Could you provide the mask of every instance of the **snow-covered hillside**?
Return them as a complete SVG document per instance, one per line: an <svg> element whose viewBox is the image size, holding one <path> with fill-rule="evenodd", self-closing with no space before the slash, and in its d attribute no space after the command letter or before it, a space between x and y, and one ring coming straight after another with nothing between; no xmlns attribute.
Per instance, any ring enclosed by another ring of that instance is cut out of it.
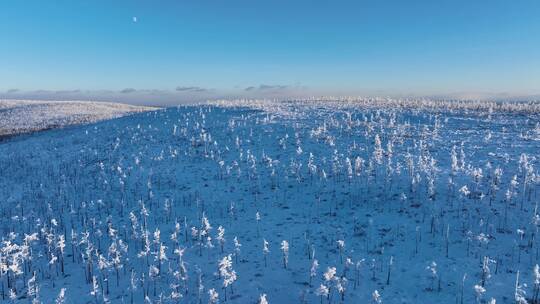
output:
<svg viewBox="0 0 540 304"><path fill-rule="evenodd" d="M91 123L102 120L120 117L131 113L152 110L155 108L135 106L124 104L105 102L65 101L47 101L25 100L0 100L0 136L12 135L77 124Z"/></svg>
<svg viewBox="0 0 540 304"><path fill-rule="evenodd" d="M380 100L375 102L320 100L296 102L221 101L205 105L175 107L72 128L44 131L20 140L8 140L0 144L0 299L17 303L52 303L58 298L67 298L66 303L266 303L492 303L536 303L540 286L538 227L540 223L539 199L540 115L536 104L443 103Z"/></svg>

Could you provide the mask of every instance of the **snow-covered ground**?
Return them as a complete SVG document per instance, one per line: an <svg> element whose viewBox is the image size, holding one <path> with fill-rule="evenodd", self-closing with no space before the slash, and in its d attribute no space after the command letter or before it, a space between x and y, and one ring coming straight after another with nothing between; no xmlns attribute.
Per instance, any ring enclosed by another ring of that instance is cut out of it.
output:
<svg viewBox="0 0 540 304"><path fill-rule="evenodd" d="M63 293L69 303L261 303L263 294L270 303L487 303L493 298L499 303L533 302L540 286L540 272L535 276L534 266L539 262L539 186L540 116L537 104L511 104L382 100L317 100L286 102L256 101L219 101L204 105L175 107L72 128L44 131L19 140L6 140L0 146L0 229L3 241L0 247L0 298L18 303L51 303Z"/></svg>
<svg viewBox="0 0 540 304"><path fill-rule="evenodd" d="M105 102L71 101L48 101L26 100L0 100L0 136L11 135L61 127L70 125L90 123L108 119L115 118L129 114L143 111L154 110L155 108L136 106L124 104Z"/></svg>

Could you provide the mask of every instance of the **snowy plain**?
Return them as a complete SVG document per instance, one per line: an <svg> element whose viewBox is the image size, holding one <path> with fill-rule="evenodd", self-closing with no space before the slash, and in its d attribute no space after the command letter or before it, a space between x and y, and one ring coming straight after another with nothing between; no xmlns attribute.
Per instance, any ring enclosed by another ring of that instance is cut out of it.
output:
<svg viewBox="0 0 540 304"><path fill-rule="evenodd" d="M154 108L107 102L71 101L51 101L29 100L4 100L0 99L0 137L61 127L77 124L82 124L120 117L130 113L134 113L151 110L156 110Z"/></svg>
<svg viewBox="0 0 540 304"><path fill-rule="evenodd" d="M0 248L0 300L10 303L51 303L64 297L66 303L260 303L271 303L459 303L537 303L540 273L533 270L539 261L539 194L540 108L538 103L449 102L424 100L354 99L286 101L224 100L202 105L167 108L70 128L44 131L26 137L9 139L0 144L0 225L2 240Z"/></svg>

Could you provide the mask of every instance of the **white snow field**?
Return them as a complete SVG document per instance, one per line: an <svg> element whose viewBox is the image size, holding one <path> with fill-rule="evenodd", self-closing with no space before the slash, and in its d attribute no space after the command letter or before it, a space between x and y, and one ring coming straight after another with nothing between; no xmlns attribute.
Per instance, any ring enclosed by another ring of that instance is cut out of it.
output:
<svg viewBox="0 0 540 304"><path fill-rule="evenodd" d="M446 102L380 99L360 100L311 100L285 102L238 100L169 108L95 123L12 138L0 143L0 300L7 303L234 303L490 303L537 303L540 285L538 228L540 224L539 195L540 108L537 103Z"/></svg>
<svg viewBox="0 0 540 304"><path fill-rule="evenodd" d="M132 113L151 110L156 110L154 108L128 105L124 104L105 102L73 101L49 101L27 100L0 100L0 136L6 136L25 133L77 124L91 123L97 121L120 117Z"/></svg>

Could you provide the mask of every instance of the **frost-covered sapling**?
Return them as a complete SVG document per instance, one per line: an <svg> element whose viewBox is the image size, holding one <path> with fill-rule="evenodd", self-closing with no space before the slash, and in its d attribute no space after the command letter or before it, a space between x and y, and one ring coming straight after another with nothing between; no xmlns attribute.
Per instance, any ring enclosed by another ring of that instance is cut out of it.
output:
<svg viewBox="0 0 540 304"><path fill-rule="evenodd" d="M259 298L259 300L258 304L268 304L267 297L267 295L265 294L261 294Z"/></svg>
<svg viewBox="0 0 540 304"><path fill-rule="evenodd" d="M90 293L94 298L95 299L95 303L98 304L99 288L97 280L95 276L93 276L92 279L92 289ZM29 285L30 287L30 284Z"/></svg>
<svg viewBox="0 0 540 304"><path fill-rule="evenodd" d="M508 217L508 209L511 204L512 206L512 198L517 195L516 194L516 190L519 183L517 180L517 175L514 175L511 181L508 189L506 192L505 196L506 200L504 214L504 229L508 231L508 225L507 221Z"/></svg>
<svg viewBox="0 0 540 304"><path fill-rule="evenodd" d="M323 303L323 299L324 297L328 298L328 302L329 300L329 288L325 285L323 284L319 284L321 285L317 288L316 293L319 297L320 295L320 300L321 304Z"/></svg>
<svg viewBox="0 0 540 304"><path fill-rule="evenodd" d="M354 264L351 258L347 257L345 260L345 262L342 273L341 277L347 277L347 275L351 267L355 265Z"/></svg>
<svg viewBox="0 0 540 304"><path fill-rule="evenodd" d="M523 229L517 229L517 233L519 237L519 241L515 242L516 244L517 249L518 253L518 263L522 262L521 261L521 252L523 247L525 247L522 243L524 238L525 232Z"/></svg>
<svg viewBox="0 0 540 304"><path fill-rule="evenodd" d="M201 269L197 268L197 275L198 273L197 282L197 295L198 303L202 303L202 297L204 293L204 289L205 289L203 282L203 275Z"/></svg>
<svg viewBox="0 0 540 304"><path fill-rule="evenodd" d="M483 174L482 168L474 168L471 173L474 183L474 188L472 192L474 195L475 200L479 198L479 191L481 182L483 177L484 177Z"/></svg>
<svg viewBox="0 0 540 304"><path fill-rule="evenodd" d="M427 272L428 270L428 274L430 281L430 287L427 288L428 291L433 291L435 282L438 278L437 267L437 263L434 261L432 261L426 268Z"/></svg>
<svg viewBox="0 0 540 304"><path fill-rule="evenodd" d="M450 228L449 224L447 224L445 236L445 255L447 259L449 256L449 238Z"/></svg>
<svg viewBox="0 0 540 304"><path fill-rule="evenodd" d="M216 238L220 245L221 251L222 254L224 252L225 236L224 238L225 229L220 225L218 228L218 234Z"/></svg>
<svg viewBox="0 0 540 304"><path fill-rule="evenodd" d="M123 268L122 259L122 253L127 254L128 247L123 241L119 239L115 239L108 249L109 258L115 270L117 287L119 284L119 270ZM167 260L164 252L164 250L166 247L161 244L160 245L159 255L160 265L163 260Z"/></svg>
<svg viewBox="0 0 540 304"><path fill-rule="evenodd" d="M219 296L218 292L216 292L214 288L213 288L208 291L209 299L208 304L218 304L219 302Z"/></svg>
<svg viewBox="0 0 540 304"><path fill-rule="evenodd" d="M479 247L482 248L482 245L485 244L486 248L485 247L486 251L488 249L489 241L489 236L483 233L480 233L480 234L476 236L476 238L479 244Z"/></svg>
<svg viewBox="0 0 540 304"><path fill-rule="evenodd" d="M526 198L530 198L529 185L535 178L534 169L532 165L529 161L528 154L522 153L520 157L519 164L519 170L522 174L522 180L521 182L523 186L522 189L522 197L520 206L520 210L523 210L523 205Z"/></svg>
<svg viewBox="0 0 540 304"><path fill-rule="evenodd" d="M372 278L371 276L372 281L376 281L376 261L375 259L371 259L370 265L370 269L372 274Z"/></svg>
<svg viewBox="0 0 540 304"><path fill-rule="evenodd" d="M27 287L27 294L28 298L32 300L32 303L39 303L40 286L39 285L36 279L36 273L34 272L32 277L28 280ZM95 278L94 276L94 281L92 282L95 282ZM96 303L97 301L97 296L96 298ZM97 282L96 285L94 286L97 286Z"/></svg>
<svg viewBox="0 0 540 304"><path fill-rule="evenodd" d="M537 303L538 301L540 290L540 266L537 264L536 264L533 269L534 286L533 293L533 303Z"/></svg>
<svg viewBox="0 0 540 304"><path fill-rule="evenodd" d="M64 274L64 250L66 245L65 244L65 239L64 235L59 235L58 238L57 245L56 245L59 252L58 257L59 255L60 260L61 270L62 274Z"/></svg>
<svg viewBox="0 0 540 304"><path fill-rule="evenodd" d="M520 271L518 270L516 274L515 286L514 293L514 298L516 302L516 304L528 304L528 302L526 298L526 293L524 289L525 286L526 288L526 284L520 284L519 279Z"/></svg>
<svg viewBox="0 0 540 304"><path fill-rule="evenodd" d="M346 286L348 282L347 278L343 277L343 278L336 277L335 280L336 284L336 288L339 294L340 294L340 298L342 302L344 301L345 297Z"/></svg>
<svg viewBox="0 0 540 304"><path fill-rule="evenodd" d="M237 218L236 207L234 202L231 202L229 208L229 213L228 211L229 217L229 225L232 225L232 222L236 220Z"/></svg>
<svg viewBox="0 0 540 304"><path fill-rule="evenodd" d="M461 202L463 203L463 198L470 198L471 194L471 192L467 186L468 185L463 185L459 190L460 193L462 198ZM459 208L463 208L463 204L462 206Z"/></svg>
<svg viewBox="0 0 540 304"><path fill-rule="evenodd" d="M150 234L148 230L144 230L142 234L143 248L138 254L137 256L140 258L144 258L146 262L146 266L150 265L149 264L149 258L151 251L151 244L150 240L149 235Z"/></svg>
<svg viewBox="0 0 540 304"><path fill-rule="evenodd" d="M66 298L65 291L66 293L66 288L61 288L59 293L56 299L55 300L55 304L64 304L66 302Z"/></svg>
<svg viewBox="0 0 540 304"><path fill-rule="evenodd" d="M154 255L154 260L158 262L157 266L159 273L161 273L161 269L163 262L167 260L166 251L167 247L161 242L160 236L161 232L157 227L153 234L154 238L153 242L154 244L155 249L152 253L153 257ZM114 242L113 244L113 249L113 253L118 256L118 249L116 249L116 246Z"/></svg>
<svg viewBox="0 0 540 304"><path fill-rule="evenodd" d="M188 272L183 257L185 250L184 248L178 248L174 250L174 254L178 256L177 260L178 260L178 270L174 272L173 273L174 278L176 279L178 283L183 282L184 290L186 295L188 292L188 287L187 283L188 277Z"/></svg>
<svg viewBox="0 0 540 304"><path fill-rule="evenodd" d="M373 158L376 162L377 164L381 165L383 160L384 152L379 134L376 134L374 139L374 143Z"/></svg>
<svg viewBox="0 0 540 304"><path fill-rule="evenodd" d="M421 240L420 226L416 226L415 231L415 255L418 254L419 242L420 244Z"/></svg>
<svg viewBox="0 0 540 304"><path fill-rule="evenodd" d="M198 230L194 227L193 226L192 231L197 233L197 236L199 244L199 256L202 256L202 251L203 243L207 244L204 246L208 247L209 242L208 238L212 227L210 223L204 213L202 215L200 228ZM210 245L211 243L211 238L210 240Z"/></svg>
<svg viewBox="0 0 540 304"><path fill-rule="evenodd" d="M232 286L232 285L236 280L237 279L236 272L232 267L232 255L230 254L221 259L219 263L219 272L221 279L222 277L223 282L222 284L224 292L224 298L226 302L227 300L227 287L230 286L231 288L231 292L233 291Z"/></svg>
<svg viewBox="0 0 540 304"><path fill-rule="evenodd" d="M175 224L175 228L173 232L171 233L170 238L173 243L174 243L173 250L175 250L179 248L180 246L180 241L179 239L181 231L180 224L180 223L176 221Z"/></svg>
<svg viewBox="0 0 540 304"><path fill-rule="evenodd" d="M240 255L241 250L241 246L242 246L240 242L239 242L237 237L235 236L233 240L235 249L235 257L236 263L238 263L238 259Z"/></svg>
<svg viewBox="0 0 540 304"><path fill-rule="evenodd" d="M381 304L382 302L382 298L379 292L377 291L379 290L375 290L372 294L372 303L377 304Z"/></svg>
<svg viewBox="0 0 540 304"><path fill-rule="evenodd" d="M267 239L263 239L263 250L264 262L266 268L267 266L267 255L268 255L270 251L269 250L269 243L265 240Z"/></svg>
<svg viewBox="0 0 540 304"><path fill-rule="evenodd" d="M486 256L484 256L482 266L481 282L481 286L484 287L486 282L491 276L491 274L489 266L490 263L494 263L495 261Z"/></svg>
<svg viewBox="0 0 540 304"><path fill-rule="evenodd" d="M15 303L15 302L17 299L17 294L15 290L13 289L9 289L9 291L8 296L11 301L11 303ZM5 296L6 295L2 294L2 300L5 300ZM3 286L2 287L3 289ZM2 292L3 294L3 291Z"/></svg>
<svg viewBox="0 0 540 304"><path fill-rule="evenodd" d="M497 193L499 189L499 185L500 185L503 172L501 168L497 167L494 171L493 173L493 177L491 180L490 195L489 206L492 206L492 204L495 200L497 196Z"/></svg>
<svg viewBox="0 0 540 304"><path fill-rule="evenodd" d="M129 288L130 294L130 303L133 304L134 298L134 293L137 289L137 284L138 280L136 276L135 271L132 269L131 271Z"/></svg>
<svg viewBox="0 0 540 304"><path fill-rule="evenodd" d="M153 283L153 295L155 298L157 291L157 281L160 275L160 271L157 266L151 265L149 267L148 276Z"/></svg>
<svg viewBox="0 0 540 304"><path fill-rule="evenodd" d="M400 198L400 207L399 212L404 212L405 210L405 202L406 202L408 198L406 194L405 193L401 193Z"/></svg>
<svg viewBox="0 0 540 304"><path fill-rule="evenodd" d="M308 231L306 231L305 233L304 231L305 248L306 255L310 261L312 259L314 254L314 250L313 245L308 234Z"/></svg>
<svg viewBox="0 0 540 304"><path fill-rule="evenodd" d="M484 293L486 292L486 289L482 286L478 285L474 285L473 289L475 293L475 298L477 303L480 304Z"/></svg>
<svg viewBox="0 0 540 304"><path fill-rule="evenodd" d="M355 275L354 286L354 290L359 285L360 279L360 270L362 265L365 260L366 259L362 259L358 261L357 261L355 265Z"/></svg>
<svg viewBox="0 0 540 304"><path fill-rule="evenodd" d="M284 239L281 243L281 247L280 248L282 252L283 261L283 265L286 270L288 265L289 249L289 243L285 240Z"/></svg>
<svg viewBox="0 0 540 304"><path fill-rule="evenodd" d="M343 252L345 245L345 244L344 240L338 240L337 242L339 253L340 259L340 263L343 264Z"/></svg>
<svg viewBox="0 0 540 304"><path fill-rule="evenodd" d="M310 287L312 283L312 279L317 276L317 271L319 264L317 260L318 259L313 259L312 264L310 270L310 274L309 283Z"/></svg>
<svg viewBox="0 0 540 304"><path fill-rule="evenodd" d="M101 279L100 284L103 290L103 282L105 282L106 286L104 291L106 295L107 294L109 293L109 288L108 275L110 264L109 262L103 255L99 254L97 258L98 262L98 268L101 275Z"/></svg>
<svg viewBox="0 0 540 304"><path fill-rule="evenodd" d="M329 303L332 295L332 283L336 278L336 268L334 267L328 267L326 272L323 275L325 283L325 286L327 286L329 292L328 297Z"/></svg>
<svg viewBox="0 0 540 304"><path fill-rule="evenodd" d="M260 235L260 227L259 229L261 218L260 214L257 210L256 214L255 219L256 217L257 229L257 237L261 236Z"/></svg>
<svg viewBox="0 0 540 304"><path fill-rule="evenodd" d="M394 260L393 262L394 257L392 256L391 255L388 265L388 269L386 285L390 285L390 280L391 272L393 265Z"/></svg>

